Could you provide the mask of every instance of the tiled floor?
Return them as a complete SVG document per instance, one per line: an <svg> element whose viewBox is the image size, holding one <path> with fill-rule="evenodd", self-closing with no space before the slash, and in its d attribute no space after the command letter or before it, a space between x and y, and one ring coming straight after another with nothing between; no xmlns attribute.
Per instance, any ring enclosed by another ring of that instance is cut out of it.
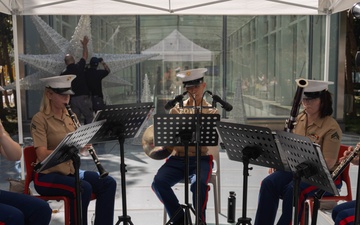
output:
<svg viewBox="0 0 360 225"><path fill-rule="evenodd" d="M132 223L136 225L150 224L155 225L159 225L163 224L163 206L152 191L150 187L153 177L157 170L164 161L151 159L144 154L141 146L137 144L139 140L132 142L132 140L127 140L125 146L125 162L127 170L126 175L126 207L127 205L126 215L130 216ZM254 168L249 171L247 195L246 215L243 214L243 166L241 162L229 160L225 151L221 150L220 155L221 167L221 205L220 224L227 224L227 199L230 190L236 192L236 218L246 217L251 218L253 223L255 211L257 206L257 201L259 186L261 181L267 174L267 168L256 166L250 166ZM118 182L118 186L116 198L114 224L126 224L122 221L118 218L125 215L123 211L121 193L120 166L120 148L118 142L109 142L102 144L98 144L95 148L102 164ZM1 173L0 186L1 189L8 189L8 185L7 178L11 177L15 178L19 176L17 164L0 159L0 166L1 170L6 172ZM209 196L207 215L207 225L215 224L214 205L214 197L211 189ZM51 224L54 225L63 224L63 212L61 203L52 202L53 209L59 209L59 213L54 213ZM90 156L82 157L82 169L91 170L96 170L95 164ZM359 136L344 135L343 144L354 145L359 140ZM357 175L357 167L351 167L352 185L354 194L356 193ZM179 184L174 188L179 198L180 202L184 202L184 192L183 185ZM332 224L331 220L322 213L319 214L318 224L323 225ZM89 222L93 218L94 208L95 201L92 201L89 207Z"/></svg>

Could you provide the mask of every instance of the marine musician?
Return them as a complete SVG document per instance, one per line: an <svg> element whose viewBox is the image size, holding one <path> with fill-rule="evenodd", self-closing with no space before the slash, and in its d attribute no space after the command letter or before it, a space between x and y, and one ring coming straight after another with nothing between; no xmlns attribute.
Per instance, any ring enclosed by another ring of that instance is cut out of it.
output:
<svg viewBox="0 0 360 225"><path fill-rule="evenodd" d="M55 76L41 79L45 87L40 107L40 111L33 116L31 123L31 133L36 151L37 159L41 163L58 145L68 133L75 131L76 126L65 106L69 104L70 96L73 93L71 89L71 83L76 76L74 75L63 75L61 76ZM82 210L82 225L87 225L88 211L88 207L92 193L96 196L95 220L94 225L113 225L115 196L116 188L116 181L110 175L99 180L100 174L97 172L80 170ZM34 186L37 192L41 195L49 195L68 196L71 202L71 214L70 219L72 225L76 224L75 211L76 201L75 180L73 163L71 160L35 174L34 181ZM85 146L85 148L90 148L90 146Z"/></svg>
<svg viewBox="0 0 360 225"><path fill-rule="evenodd" d="M303 90L301 102L303 109L296 118L292 133L309 137L312 142L319 144L328 168L331 172L335 169L338 162L338 155L342 134L340 127L337 122L332 116L333 111L331 94L328 90L328 85L334 82L314 80L308 80L308 84ZM275 224L282 225L288 225L292 223L293 195L293 173L285 171L275 171L270 168L269 174L261 183L258 202L258 206L255 219L255 225ZM316 186L312 186L304 182L300 182L299 193L300 193L299 200L298 215L302 215L303 205L308 196L313 196L319 190ZM276 223L275 220L280 199L282 199L282 213ZM341 186L341 182L338 178L334 183L339 189ZM324 194L329 196L329 193Z"/></svg>
<svg viewBox="0 0 360 225"><path fill-rule="evenodd" d="M158 197L160 201L162 201L169 216L172 220L174 225L184 225L184 212L172 188L177 183L184 179L185 148L181 146L165 146L171 153L171 154L164 164L160 167L155 176L152 184L152 188ZM176 75L182 79L183 85L188 94L188 98L182 102L182 108L178 102L174 108L170 109L170 114L194 114L196 107L203 106L201 113L208 114L218 114L218 109L210 107L213 106L202 98L204 92L206 87L206 83L203 76L208 69L202 68L181 71ZM205 214L208 197L209 186L208 185L212 171L213 163L213 157L208 152L210 147L205 146L201 146L201 155L200 159L201 173L200 196L201 212L199 213L201 221L205 224ZM190 189L193 194L193 203L196 209L196 202L197 196L195 195L196 191L196 173L197 169L196 154L196 149L193 145L188 147Z"/></svg>

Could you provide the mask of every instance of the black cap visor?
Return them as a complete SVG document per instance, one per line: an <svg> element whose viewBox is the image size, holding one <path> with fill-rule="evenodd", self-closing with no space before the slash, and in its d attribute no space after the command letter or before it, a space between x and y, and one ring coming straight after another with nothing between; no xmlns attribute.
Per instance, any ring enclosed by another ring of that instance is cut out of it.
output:
<svg viewBox="0 0 360 225"><path fill-rule="evenodd" d="M325 90L324 91L312 92L304 92L304 97L302 98L307 99L313 99L320 98L320 97Z"/></svg>
<svg viewBox="0 0 360 225"><path fill-rule="evenodd" d="M195 80L184 82L183 83L184 87L187 88L185 87L190 87L198 85L202 83L203 83L203 78L200 78Z"/></svg>
<svg viewBox="0 0 360 225"><path fill-rule="evenodd" d="M68 95L72 95L75 93L70 89L72 88L54 88L48 87L56 93L61 95L65 95L70 94Z"/></svg>

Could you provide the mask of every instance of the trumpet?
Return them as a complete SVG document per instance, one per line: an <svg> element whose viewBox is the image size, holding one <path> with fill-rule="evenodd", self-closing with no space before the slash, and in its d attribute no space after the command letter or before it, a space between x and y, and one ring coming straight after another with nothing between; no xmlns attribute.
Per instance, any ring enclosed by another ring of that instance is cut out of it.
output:
<svg viewBox="0 0 360 225"><path fill-rule="evenodd" d="M92 158L95 163L96 166L100 174L100 178L104 178L104 177L108 176L109 172L106 171L101 164L98 158L94 148L92 147L91 146L88 150L88 151ZM74 124L75 129L79 128L81 126L79 122L75 116L75 114L73 113L69 104L65 104L65 106Z"/></svg>

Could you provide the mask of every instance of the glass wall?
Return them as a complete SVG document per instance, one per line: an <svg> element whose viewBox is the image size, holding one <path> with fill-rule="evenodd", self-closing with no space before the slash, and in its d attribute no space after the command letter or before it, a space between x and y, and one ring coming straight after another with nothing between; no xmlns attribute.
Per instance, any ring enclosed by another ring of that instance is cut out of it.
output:
<svg viewBox="0 0 360 225"><path fill-rule="evenodd" d="M146 54L152 53L157 55L156 56L142 63L141 70L141 78L147 73L157 106L157 112L164 112L163 106L167 101L184 92L181 80L175 76L177 71L195 68L202 68L204 67L208 69L205 79L207 85L206 89L221 96L222 94L221 64L222 34L222 17L208 16L140 16L140 38L141 53Z"/></svg>
<svg viewBox="0 0 360 225"><path fill-rule="evenodd" d="M151 98L157 106L156 112L165 112L163 106L167 101L184 92L181 82L176 76L177 70L205 67L209 70L206 75L207 90L222 97L234 106L234 110L230 112L221 112L223 117L232 118L241 114L245 118L280 118L289 116L294 93L297 87L294 79L300 78L323 79L325 31L325 16L188 16L168 15L164 16L91 16L92 49L97 53L122 54L155 54L153 57L137 65L133 65L110 74L120 80L124 80L126 84L102 81L107 104L119 104L139 102L145 86L150 86ZM42 18L61 35L69 41L80 17L70 16L50 16ZM39 46L30 44L37 35L36 30L25 28L27 54L47 54L38 41ZM28 108L38 107L37 100L29 100ZM337 21L333 20L332 28L338 27ZM30 18L25 17L26 24L31 24ZM334 74L330 74L330 80L336 81ZM29 110L28 118L31 118L33 110ZM337 63L333 62L331 65L335 70ZM209 102L211 97L207 96Z"/></svg>
<svg viewBox="0 0 360 225"><path fill-rule="evenodd" d="M253 117L279 117L288 116L292 105L292 101L297 87L294 81L298 78L323 79L324 51L324 17L316 16L316 23L313 22L313 18L309 16L260 16L251 18L239 28L230 32L228 39L229 58L228 63L230 73L227 79L227 92L231 93L242 92L246 115ZM237 20L237 17L229 17L228 20Z"/></svg>

